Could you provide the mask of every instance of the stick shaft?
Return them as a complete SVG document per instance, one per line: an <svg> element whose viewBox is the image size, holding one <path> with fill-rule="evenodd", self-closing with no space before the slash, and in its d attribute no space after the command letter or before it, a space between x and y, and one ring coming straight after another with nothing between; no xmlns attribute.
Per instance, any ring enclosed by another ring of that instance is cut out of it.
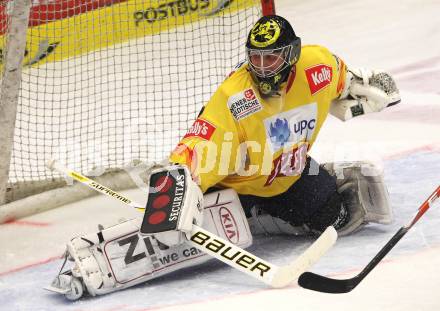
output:
<svg viewBox="0 0 440 311"><path fill-rule="evenodd" d="M306 272L301 275L299 279L299 286L312 290L329 293L345 293L349 292L357 286L379 263L394 247L410 229L426 212L440 196L440 185L437 188L419 208L417 213L408 225L401 227L394 235L365 267L358 275L348 279L334 279L310 272Z"/></svg>
<svg viewBox="0 0 440 311"><path fill-rule="evenodd" d="M145 210L142 204L140 204L132 200L93 180L85 176L62 165L58 162L52 159L47 165L50 169L55 170L70 177L79 182L91 188L96 191L111 197L125 204L137 209L141 211Z"/></svg>

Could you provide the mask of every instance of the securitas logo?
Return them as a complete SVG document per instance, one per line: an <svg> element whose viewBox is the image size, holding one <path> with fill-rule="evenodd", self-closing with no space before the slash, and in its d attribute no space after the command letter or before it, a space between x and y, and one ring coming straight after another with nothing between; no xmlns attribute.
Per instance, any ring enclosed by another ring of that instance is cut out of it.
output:
<svg viewBox="0 0 440 311"><path fill-rule="evenodd" d="M191 137L198 137L207 140L209 140L213 134L215 132L216 128L215 126L206 121L201 119L197 119L184 137L184 138Z"/></svg>
<svg viewBox="0 0 440 311"><path fill-rule="evenodd" d="M253 89L247 89L242 92L236 94L230 97L228 101L228 105L229 109L236 120L240 120L245 118L261 110L262 110L262 106L258 100Z"/></svg>
<svg viewBox="0 0 440 311"><path fill-rule="evenodd" d="M332 80L332 67L323 64L319 64L309 68L305 69L305 71L311 93L313 95L317 93L328 86L329 86Z"/></svg>

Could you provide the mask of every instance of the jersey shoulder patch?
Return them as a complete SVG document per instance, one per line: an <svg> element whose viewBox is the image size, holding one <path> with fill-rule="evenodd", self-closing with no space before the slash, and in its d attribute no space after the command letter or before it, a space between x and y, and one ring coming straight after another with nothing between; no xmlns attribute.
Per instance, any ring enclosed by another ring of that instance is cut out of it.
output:
<svg viewBox="0 0 440 311"><path fill-rule="evenodd" d="M204 140L210 140L211 137L217 128L214 125L207 121L199 117L195 121L184 137L185 140L185 138L194 137L198 137Z"/></svg>
<svg viewBox="0 0 440 311"><path fill-rule="evenodd" d="M334 63L334 58L333 54L324 47L316 45L309 45L303 47L304 51L302 51L301 58L302 67L308 84L311 95L314 95L320 92L330 86L337 73L333 65Z"/></svg>
<svg viewBox="0 0 440 311"><path fill-rule="evenodd" d="M326 64L320 63L322 64L317 64L312 66L305 69L305 73L309 86L311 94L314 95L324 89L328 87L331 83L333 76L333 71L332 67Z"/></svg>

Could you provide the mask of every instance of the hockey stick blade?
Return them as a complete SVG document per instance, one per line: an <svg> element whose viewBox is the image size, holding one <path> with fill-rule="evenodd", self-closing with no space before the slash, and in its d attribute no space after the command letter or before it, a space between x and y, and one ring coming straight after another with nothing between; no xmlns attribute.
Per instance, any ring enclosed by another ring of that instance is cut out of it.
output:
<svg viewBox="0 0 440 311"><path fill-rule="evenodd" d="M191 231L186 234L189 243L202 251L234 268L247 274L272 287L277 288L284 287L297 280L300 275L309 268L325 254L335 244L337 237L336 230L332 227L328 227L314 243L298 258L293 262L284 266L278 266L270 263L252 254L214 234L194 224ZM145 210L140 204L84 176L79 173L69 169L54 160L47 162L47 167L51 169L67 175L89 187L101 193L111 197L129 206L141 210Z"/></svg>
<svg viewBox="0 0 440 311"><path fill-rule="evenodd" d="M326 229L314 243L294 261L290 264L285 266L279 267L277 272L274 276L270 284L273 287L278 288L286 286L290 284L306 271L320 259L335 243L337 239L337 231L331 226Z"/></svg>
<svg viewBox="0 0 440 311"><path fill-rule="evenodd" d="M298 282L301 287L311 290L328 293L347 293L354 289L378 264L390 251L398 242L424 214L433 204L436 199L440 196L440 185L420 207L416 215L409 224L400 228L395 234L376 255L359 274L352 278L346 279L334 279L310 272L305 272L299 277Z"/></svg>

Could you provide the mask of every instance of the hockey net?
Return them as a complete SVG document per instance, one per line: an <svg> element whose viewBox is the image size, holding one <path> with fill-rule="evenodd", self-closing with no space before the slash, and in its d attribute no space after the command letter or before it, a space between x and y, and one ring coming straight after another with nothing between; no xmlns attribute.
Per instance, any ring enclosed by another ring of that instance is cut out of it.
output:
<svg viewBox="0 0 440 311"><path fill-rule="evenodd" d="M45 167L46 160L54 158L67 166L86 175L96 176L132 165L133 161L148 163L164 160L197 116L198 112L227 74L244 57L244 44L248 30L261 14L261 2L256 0L37 0L31 4L26 38L25 55L23 62L11 156L6 201L10 201L65 184L63 179ZM6 64L6 53L10 39L6 40L10 25L10 15L13 9L12 0L0 3L0 67L3 81Z"/></svg>

